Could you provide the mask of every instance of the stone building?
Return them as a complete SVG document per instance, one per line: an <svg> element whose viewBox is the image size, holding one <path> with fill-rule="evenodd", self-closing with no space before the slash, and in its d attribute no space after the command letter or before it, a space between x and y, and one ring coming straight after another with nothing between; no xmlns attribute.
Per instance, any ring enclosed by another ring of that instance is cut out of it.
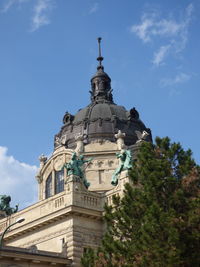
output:
<svg viewBox="0 0 200 267"><path fill-rule="evenodd" d="M72 265L72 261L66 258L66 257L63 253L59 253L36 250L38 249L34 247L27 248L29 249L10 246L7 246L0 249L0 267L47 267L51 266L64 267L71 267Z"/></svg>
<svg viewBox="0 0 200 267"><path fill-rule="evenodd" d="M124 151L131 151L133 158L141 141L151 141L151 132L140 119L139 114L134 107L128 111L122 106L115 104L112 94L111 81L102 64L103 57L101 56L100 43L99 38L99 53L97 71L95 75L91 78L91 88L90 92L91 98L89 105L79 111L74 115L66 113L63 118L63 124L59 132L55 136L54 149L52 154L49 159L43 155L39 158L40 162L40 167L36 177L38 184L38 202L20 211L0 220L0 232L21 217L25 219L23 223L15 225L5 236L4 241L6 246L11 246L23 249L28 249L34 246L38 250L56 253L61 253L67 258L72 260L74 266L80 266L80 259L83 252L88 247L97 247L101 240L104 230L104 225L102 219L103 209L105 202L111 204L113 194L122 195L124 184L129 181L127 170L121 169L118 173L118 181L117 185L112 185L111 180L113 175L120 164L120 157L116 157L116 153L124 154ZM62 168L65 164L71 161L73 155L85 162L82 179L75 173L71 172L66 168ZM85 177L90 184L88 189L84 182Z"/></svg>

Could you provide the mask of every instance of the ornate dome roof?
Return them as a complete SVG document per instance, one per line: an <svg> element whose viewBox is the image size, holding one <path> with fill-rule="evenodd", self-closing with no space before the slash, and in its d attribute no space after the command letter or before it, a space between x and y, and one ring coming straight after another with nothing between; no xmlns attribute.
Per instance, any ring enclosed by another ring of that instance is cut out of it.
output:
<svg viewBox="0 0 200 267"><path fill-rule="evenodd" d="M123 133L125 133L125 144L129 146L135 144L144 130L149 134L146 140L151 141L151 133L149 128L148 130L139 118L139 114L134 107L129 112L122 106L116 105L113 100L111 85L111 80L107 73L104 72L104 68L101 63L103 59L101 56L100 43L100 39L98 39L99 43L99 56L97 59L99 63L96 74L91 78L91 103L86 107L79 110L75 116L72 115L67 112L64 116L63 121L64 124L59 133L55 137L55 149L62 144L69 148L74 148L76 144L76 138L81 135L84 143L98 142L99 141L108 140L112 142L116 141L114 136L119 130Z"/></svg>

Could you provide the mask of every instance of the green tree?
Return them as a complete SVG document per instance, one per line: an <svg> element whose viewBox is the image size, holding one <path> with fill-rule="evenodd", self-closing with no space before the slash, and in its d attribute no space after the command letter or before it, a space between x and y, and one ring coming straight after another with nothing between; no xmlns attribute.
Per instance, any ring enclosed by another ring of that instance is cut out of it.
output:
<svg viewBox="0 0 200 267"><path fill-rule="evenodd" d="M130 172L131 183L125 185L124 197L121 199L117 197L113 198L113 207L105 205L105 221L107 225L107 231L98 250L94 251L91 250L83 255L82 262L82 266L111 267L117 267L124 266L128 267L141 266L159 267L170 266L174 266L193 267L200 266L200 169L191 157L191 150L184 151L179 143L171 143L169 138L156 138L155 146L146 142L142 144L136 160L133 164L133 168ZM85 258L90 265L84 264Z"/></svg>

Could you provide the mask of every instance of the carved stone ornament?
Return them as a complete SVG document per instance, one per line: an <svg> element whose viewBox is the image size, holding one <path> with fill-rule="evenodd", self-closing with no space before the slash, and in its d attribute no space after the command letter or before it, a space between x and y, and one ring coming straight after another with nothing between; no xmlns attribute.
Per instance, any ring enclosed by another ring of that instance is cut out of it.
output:
<svg viewBox="0 0 200 267"><path fill-rule="evenodd" d="M41 169L45 164L47 160L47 155L46 157L43 153L40 157L39 155L40 167Z"/></svg>
<svg viewBox="0 0 200 267"><path fill-rule="evenodd" d="M39 173L37 173L35 177L39 184L41 184L43 179L42 180L42 175Z"/></svg>
<svg viewBox="0 0 200 267"><path fill-rule="evenodd" d="M61 143L61 141L59 137L57 136L55 136L54 143L55 147L59 146Z"/></svg>
<svg viewBox="0 0 200 267"><path fill-rule="evenodd" d="M64 159L62 154L61 156L58 156L54 161L54 169L57 171L59 171L62 167L64 163Z"/></svg>
<svg viewBox="0 0 200 267"><path fill-rule="evenodd" d="M116 135L115 133L115 137L117 140L118 149L121 150L125 148L124 140L125 136L125 133L122 133L120 129Z"/></svg>
<svg viewBox="0 0 200 267"><path fill-rule="evenodd" d="M78 154L76 155L80 155L83 151L84 153L84 146L83 139L84 141L84 136L80 134L79 134L75 136L76 143L76 147L75 152Z"/></svg>
<svg viewBox="0 0 200 267"><path fill-rule="evenodd" d="M63 135L61 138L60 142L62 145L66 145L66 141L67 139L66 135Z"/></svg>
<svg viewBox="0 0 200 267"><path fill-rule="evenodd" d="M136 132L138 139L136 143L139 143L143 141L146 141L147 137L148 139L149 133L148 132L144 130L142 133L138 131L136 131Z"/></svg>
<svg viewBox="0 0 200 267"><path fill-rule="evenodd" d="M70 124L71 124L72 120L73 122L74 116L72 115L68 112L66 112L63 118L63 124L67 124L65 125Z"/></svg>
<svg viewBox="0 0 200 267"><path fill-rule="evenodd" d="M47 158L43 153L40 157L39 155L40 166L38 171L35 177L37 178L35 179L39 182L37 183L41 183L43 179L41 173L42 170L44 166L47 161Z"/></svg>

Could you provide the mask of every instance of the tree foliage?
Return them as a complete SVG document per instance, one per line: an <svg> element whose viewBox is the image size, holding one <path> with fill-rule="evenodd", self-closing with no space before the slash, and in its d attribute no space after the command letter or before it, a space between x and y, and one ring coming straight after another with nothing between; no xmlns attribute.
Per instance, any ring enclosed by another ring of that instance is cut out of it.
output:
<svg viewBox="0 0 200 267"><path fill-rule="evenodd" d="M161 267L166 266L179 266L190 267L200 266L200 168L195 163L191 156L191 150L184 151L179 143L171 143L169 138L156 138L156 144L146 143L142 144L136 160L130 173L131 183L125 185L124 197L121 199L117 197L113 197L113 207L105 205L105 221L107 225L107 231L105 234L101 245L97 251L89 250L89 253L85 253L82 259L82 266L87 266L102 267L106 266L111 267L157 266Z"/></svg>

